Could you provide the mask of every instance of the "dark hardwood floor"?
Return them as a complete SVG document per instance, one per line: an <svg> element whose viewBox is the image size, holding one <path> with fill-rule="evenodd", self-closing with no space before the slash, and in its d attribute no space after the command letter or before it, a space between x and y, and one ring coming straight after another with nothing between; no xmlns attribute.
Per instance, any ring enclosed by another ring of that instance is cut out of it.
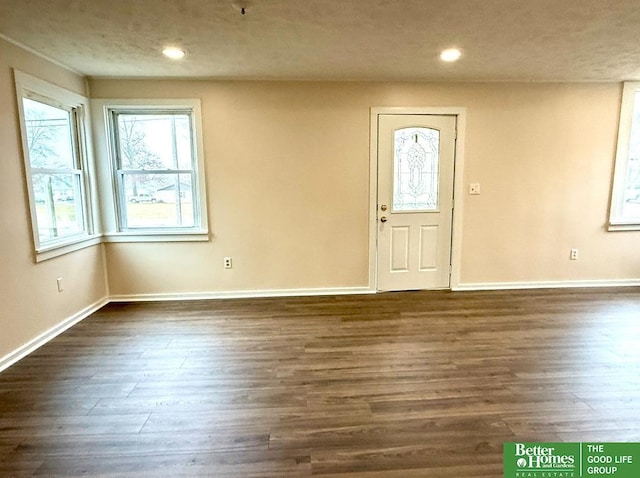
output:
<svg viewBox="0 0 640 478"><path fill-rule="evenodd" d="M4 372L0 373L0 476L140 476L286 477L295 476L420 477L502 477L502 444L506 441L640 441L640 288L477 292L412 292L357 296L115 304L107 306Z"/></svg>

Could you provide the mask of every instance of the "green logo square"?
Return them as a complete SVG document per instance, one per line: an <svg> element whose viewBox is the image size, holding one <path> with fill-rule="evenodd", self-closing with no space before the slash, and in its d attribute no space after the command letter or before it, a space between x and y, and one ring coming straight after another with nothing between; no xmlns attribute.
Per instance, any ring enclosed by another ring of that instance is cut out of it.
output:
<svg viewBox="0 0 640 478"><path fill-rule="evenodd" d="M574 478L579 477L580 463L580 445L576 443L554 443L550 442L544 443L522 442L518 443L504 443L504 478Z"/></svg>

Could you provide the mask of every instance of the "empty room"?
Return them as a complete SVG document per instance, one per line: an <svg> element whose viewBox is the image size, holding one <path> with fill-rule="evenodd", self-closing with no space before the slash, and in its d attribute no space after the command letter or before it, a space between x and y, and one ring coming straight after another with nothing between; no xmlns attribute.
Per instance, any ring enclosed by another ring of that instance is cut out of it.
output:
<svg viewBox="0 0 640 478"><path fill-rule="evenodd" d="M287 0L0 0L0 264L0 476L193 477L543 477L640 476L640 7L637 1Z"/></svg>

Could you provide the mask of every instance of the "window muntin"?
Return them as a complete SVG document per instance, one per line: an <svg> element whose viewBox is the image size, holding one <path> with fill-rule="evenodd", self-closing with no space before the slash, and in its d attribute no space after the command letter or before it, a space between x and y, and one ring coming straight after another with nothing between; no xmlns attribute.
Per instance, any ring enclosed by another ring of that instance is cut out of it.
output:
<svg viewBox="0 0 640 478"><path fill-rule="evenodd" d="M629 82L624 85L619 127L612 201L611 200L610 230L640 229L640 82Z"/></svg>
<svg viewBox="0 0 640 478"><path fill-rule="evenodd" d="M181 231L200 228L200 204L198 190L198 172L192 110L147 108L133 111L111 109L111 131L113 136L115 185L117 191L118 221L119 231L142 230L172 230Z"/></svg>

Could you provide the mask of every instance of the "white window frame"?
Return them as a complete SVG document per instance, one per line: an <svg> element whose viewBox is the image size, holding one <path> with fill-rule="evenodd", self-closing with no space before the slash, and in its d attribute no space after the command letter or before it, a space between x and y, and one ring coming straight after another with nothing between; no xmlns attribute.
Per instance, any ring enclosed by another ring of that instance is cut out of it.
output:
<svg viewBox="0 0 640 478"><path fill-rule="evenodd" d="M100 236L97 232L98 224L94 198L95 184L92 178L92 150L89 99L83 96L17 70L14 70L14 76L23 153L25 180L27 186L35 259L38 262L100 243ZM32 180L32 169L29 154L29 146L23 101L23 97L69 111L73 111L74 125L76 137L76 169L72 173L80 175L80 207L83 212L84 219L83 223L84 229L79 233L41 242L38 226L35 195Z"/></svg>
<svg viewBox="0 0 640 478"><path fill-rule="evenodd" d="M627 175L629 159L629 145L630 145L634 103L636 93L640 93L640 82L625 82L623 88L615 163L610 212L609 224L608 231L617 231L640 230L640 217L626 217L622 215L625 198L625 192L627 184Z"/></svg>
<svg viewBox="0 0 640 478"><path fill-rule="evenodd" d="M160 242L183 241L205 241L209 240L207 205L202 134L201 105L199 99L91 99L94 128L94 140L96 145L97 165L99 171L100 199L104 242ZM193 185L197 202L195 213L195 225L191 227L148 227L124 228L121 219L122 209L126 198L119 197L120 189L112 115L113 111L130 113L155 111L159 114L170 112L189 112L191 117L191 126L193 134L193 144L195 181Z"/></svg>

